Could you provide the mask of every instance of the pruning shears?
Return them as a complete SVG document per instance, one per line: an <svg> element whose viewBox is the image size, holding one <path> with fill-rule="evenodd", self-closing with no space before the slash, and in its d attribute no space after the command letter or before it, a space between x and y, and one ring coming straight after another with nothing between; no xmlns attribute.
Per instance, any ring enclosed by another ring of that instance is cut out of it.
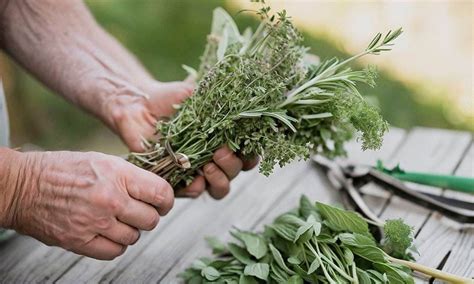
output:
<svg viewBox="0 0 474 284"><path fill-rule="evenodd" d="M474 224L474 203L464 201L443 196L418 191L411 189L400 180L385 171L376 168L363 165L357 165L342 161L334 161L319 155L317 155L312 158L315 163L325 169L329 180L334 187L344 192L345 200L358 209L361 214L377 223L384 223L367 205L363 199L360 188L370 182L376 183L386 190L409 201L440 213L451 219L464 224Z"/></svg>
<svg viewBox="0 0 474 284"><path fill-rule="evenodd" d="M376 168L381 171L397 179L416 183L421 184L433 186L441 188L447 188L452 190L474 194L474 178L450 175L432 174L428 173L416 172L409 172L405 171L398 165L392 169L384 168L382 161L378 160Z"/></svg>

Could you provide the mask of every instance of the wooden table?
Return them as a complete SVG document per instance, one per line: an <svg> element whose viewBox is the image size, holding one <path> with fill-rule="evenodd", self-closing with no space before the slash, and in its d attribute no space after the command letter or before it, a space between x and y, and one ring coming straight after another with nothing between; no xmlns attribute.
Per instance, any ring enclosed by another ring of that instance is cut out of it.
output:
<svg viewBox="0 0 474 284"><path fill-rule="evenodd" d="M204 195L197 200L177 200L171 213L162 219L156 230L143 233L138 243L128 249L124 255L112 261L99 261L76 255L58 248L46 246L29 237L18 236L0 245L0 281L5 283L38 282L79 283L87 282L152 283L175 283L180 281L175 277L196 258L210 253L203 240L203 236L216 236L224 240L229 240L228 230L233 226L249 230L258 230L276 216L296 206L300 195L305 194L314 200L330 203L339 202L339 195L329 184L324 174L318 170L309 161L295 163L283 169L278 169L269 179L253 171L242 174L233 182L231 195L221 201L215 201ZM470 277L474 277L474 229L462 229L438 214L396 197L391 197L373 185L364 189L370 194L365 197L368 204L383 218L402 218L414 227L419 253L418 262L456 274ZM382 159L388 166L399 162L407 170L411 170L473 176L474 147L471 133L422 128L417 128L410 131L392 129L385 139L384 147L378 152L361 152L355 143L348 144L350 158L360 163L373 164L378 159ZM439 190L438 193L473 201L473 196ZM428 280L419 278L417 282L424 283ZM423 191L428 187L415 186Z"/></svg>

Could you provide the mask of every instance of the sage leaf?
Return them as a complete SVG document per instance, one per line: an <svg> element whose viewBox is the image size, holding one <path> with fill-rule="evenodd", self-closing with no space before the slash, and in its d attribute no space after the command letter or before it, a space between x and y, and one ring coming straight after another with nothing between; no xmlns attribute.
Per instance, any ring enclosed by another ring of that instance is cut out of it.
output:
<svg viewBox="0 0 474 284"><path fill-rule="evenodd" d="M309 230L312 229L313 225L314 224L309 223L305 223L305 224L299 227L296 233L293 241L294 243L297 242L300 237Z"/></svg>
<svg viewBox="0 0 474 284"><path fill-rule="evenodd" d="M241 274L239 280L238 284L258 284L258 281L251 276L246 276L248 275Z"/></svg>
<svg viewBox="0 0 474 284"><path fill-rule="evenodd" d="M266 263L253 263L255 264L250 264L245 266L244 273L244 275L250 276L254 276L258 278L266 281L268 279L269 271L269 265Z"/></svg>
<svg viewBox="0 0 474 284"><path fill-rule="evenodd" d="M226 247L225 244L215 237L206 237L205 239L208 245L213 249L213 253L223 253L226 251Z"/></svg>
<svg viewBox="0 0 474 284"><path fill-rule="evenodd" d="M374 246L362 246L358 247L352 247L350 248L353 253L363 258L372 262L382 262L382 263L386 261L385 253L379 248Z"/></svg>
<svg viewBox="0 0 474 284"><path fill-rule="evenodd" d="M390 284L394 283L397 284L414 284L414 280L412 276L404 271L393 266L389 264L381 263L373 263L374 267L378 270L384 272L387 276L388 280Z"/></svg>
<svg viewBox="0 0 474 284"><path fill-rule="evenodd" d="M200 270L204 269L207 265L202 259L197 259L199 260L195 260L192 264L192 267L198 270Z"/></svg>
<svg viewBox="0 0 474 284"><path fill-rule="evenodd" d="M303 284L304 282L302 278L298 275L294 275L290 277L286 283L287 284Z"/></svg>
<svg viewBox="0 0 474 284"><path fill-rule="evenodd" d="M311 264L308 270L307 274L311 274L313 273L320 267L321 263L318 257L316 257Z"/></svg>
<svg viewBox="0 0 474 284"><path fill-rule="evenodd" d="M280 252L271 244L269 244L269 247L271 252L273 256L273 258L276 262L283 270L291 275L294 274L294 271L293 271L286 265L282 256Z"/></svg>
<svg viewBox="0 0 474 284"><path fill-rule="evenodd" d="M344 258L347 265L351 265L352 264L354 260L354 256L351 250L347 248L344 248Z"/></svg>
<svg viewBox="0 0 474 284"><path fill-rule="evenodd" d="M303 195L302 195L300 199L299 206L299 214L305 219L307 219L310 215L314 215L318 221L319 219L320 221L320 217L318 213L314 204L314 203L311 202L307 196Z"/></svg>
<svg viewBox="0 0 474 284"><path fill-rule="evenodd" d="M228 248L231 254L238 260L242 263L246 264L250 264L255 263L255 261L251 259L251 258L248 252L243 248L233 243L229 243Z"/></svg>
<svg viewBox="0 0 474 284"><path fill-rule="evenodd" d="M279 236L289 241L294 241L296 234L296 229L294 229L294 227L287 224L273 224L271 227Z"/></svg>
<svg viewBox="0 0 474 284"><path fill-rule="evenodd" d="M259 259L266 255L267 251L268 251L265 239L262 237L255 234L241 231L237 231L239 232L235 232L235 236L242 241L245 245L247 251L253 256L258 259Z"/></svg>
<svg viewBox="0 0 474 284"><path fill-rule="evenodd" d="M358 279L360 284L372 284L371 278L368 273L361 269L357 268L356 273Z"/></svg>
<svg viewBox="0 0 474 284"><path fill-rule="evenodd" d="M368 224L360 215L355 212L347 211L338 208L318 202L317 203L318 208L326 223L332 230L339 232L352 232L361 234L365 235L369 235Z"/></svg>
<svg viewBox="0 0 474 284"><path fill-rule="evenodd" d="M210 281L214 281L218 279L220 276L220 274L218 270L213 267L209 266L207 266L201 270L201 275L206 278L206 279Z"/></svg>
<svg viewBox="0 0 474 284"><path fill-rule="evenodd" d="M287 259L288 263L289 263L293 264L298 265L302 262L299 258L292 256Z"/></svg>

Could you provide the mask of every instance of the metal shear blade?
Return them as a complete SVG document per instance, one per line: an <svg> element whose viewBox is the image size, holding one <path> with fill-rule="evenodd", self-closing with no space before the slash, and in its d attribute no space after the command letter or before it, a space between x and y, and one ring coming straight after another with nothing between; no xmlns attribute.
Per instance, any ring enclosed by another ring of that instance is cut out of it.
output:
<svg viewBox="0 0 474 284"><path fill-rule="evenodd" d="M474 224L474 203L464 201L426 193L422 193L409 188L402 182L373 168L364 166L357 166L352 164L333 161L319 155L315 155L312 159L316 164L326 169L327 174L330 181L335 187L344 191L350 199L350 203L358 209L366 217L376 222L381 223L381 221L370 209L365 203L359 190L364 185L370 182L373 182L379 185L384 189L411 202L439 212L449 218L462 223Z"/></svg>

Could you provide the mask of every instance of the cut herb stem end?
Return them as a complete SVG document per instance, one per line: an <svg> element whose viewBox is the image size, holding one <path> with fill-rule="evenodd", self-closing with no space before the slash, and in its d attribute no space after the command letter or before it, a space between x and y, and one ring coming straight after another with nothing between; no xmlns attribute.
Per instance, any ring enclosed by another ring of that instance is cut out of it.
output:
<svg viewBox="0 0 474 284"><path fill-rule="evenodd" d="M462 277L435 269L421 264L408 261L399 259L389 256L388 255L388 260L394 263L404 265L415 271L420 272L426 275L431 276L438 279L446 281L450 283L461 284L473 284L474 280Z"/></svg>

